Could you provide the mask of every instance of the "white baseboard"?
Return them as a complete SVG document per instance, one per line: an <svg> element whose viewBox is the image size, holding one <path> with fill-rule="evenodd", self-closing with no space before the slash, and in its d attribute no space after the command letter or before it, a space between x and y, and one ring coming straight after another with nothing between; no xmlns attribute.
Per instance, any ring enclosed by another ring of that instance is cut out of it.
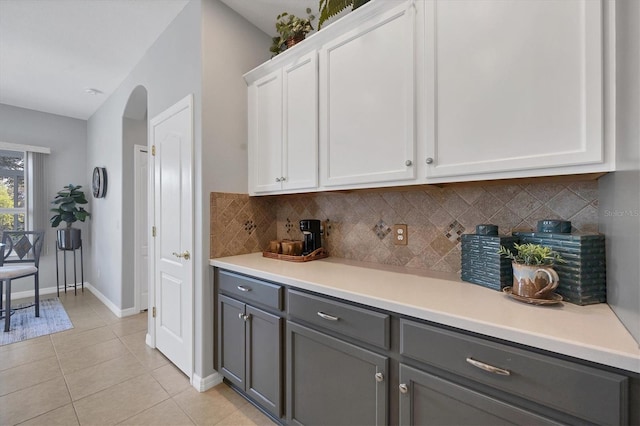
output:
<svg viewBox="0 0 640 426"><path fill-rule="evenodd" d="M12 291L11 296L12 300L16 300L24 298L30 298L35 296L35 290L26 290L28 291L16 292ZM47 288L41 288L39 292L41 297L47 294L53 294L57 293L57 287L49 287ZM1 296L4 301L5 298L4 292Z"/></svg>
<svg viewBox="0 0 640 426"><path fill-rule="evenodd" d="M191 381L194 388L200 392L204 392L221 383L222 383L223 377L220 373L216 372L204 378L202 378L194 373Z"/></svg>
<svg viewBox="0 0 640 426"><path fill-rule="evenodd" d="M145 337L145 342L147 346L151 348L155 348L155 342L151 333L147 332L146 336Z"/></svg>
<svg viewBox="0 0 640 426"><path fill-rule="evenodd" d="M116 315L120 318L137 314L138 313L134 308L120 309L98 290L86 281L83 286L92 293ZM11 300L16 300L24 298L32 298L35 294L35 290L26 290L28 291L14 292L12 290ZM57 293L57 287L47 287L45 288L40 288L40 296ZM4 301L5 297L3 293L1 296ZM64 291L62 287L60 291ZM67 291L71 291L68 288Z"/></svg>
<svg viewBox="0 0 640 426"><path fill-rule="evenodd" d="M84 287L97 297L102 303L118 317L120 318L137 314L138 312L135 311L135 308L129 308L122 310L119 308L98 290L89 283L85 281Z"/></svg>

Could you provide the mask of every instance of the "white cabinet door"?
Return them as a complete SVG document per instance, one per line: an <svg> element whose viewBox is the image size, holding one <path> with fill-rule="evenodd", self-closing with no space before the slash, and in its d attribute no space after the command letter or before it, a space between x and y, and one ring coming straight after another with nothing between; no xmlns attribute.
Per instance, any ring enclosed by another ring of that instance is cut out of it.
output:
<svg viewBox="0 0 640 426"><path fill-rule="evenodd" d="M603 163L603 3L599 0L455 0L435 0L426 3L426 47L427 157L433 160L427 167L427 178L481 174L522 170L525 176L535 169Z"/></svg>
<svg viewBox="0 0 640 426"><path fill-rule="evenodd" d="M371 18L356 28L323 45L319 53L320 75L320 184L325 187L343 186L356 187L360 184L379 183L415 179L414 84L415 71L414 56L416 7L410 2L401 2L399 6Z"/></svg>
<svg viewBox="0 0 640 426"><path fill-rule="evenodd" d="M318 183L318 84L317 53L315 51L302 57L290 65L284 67L283 73L284 123L284 134L282 180L282 190L305 189L313 189L317 187Z"/></svg>
<svg viewBox="0 0 640 426"><path fill-rule="evenodd" d="M278 70L256 81L256 82L248 87L249 147L249 170L248 176L250 193L257 193L281 190L283 130L282 70Z"/></svg>

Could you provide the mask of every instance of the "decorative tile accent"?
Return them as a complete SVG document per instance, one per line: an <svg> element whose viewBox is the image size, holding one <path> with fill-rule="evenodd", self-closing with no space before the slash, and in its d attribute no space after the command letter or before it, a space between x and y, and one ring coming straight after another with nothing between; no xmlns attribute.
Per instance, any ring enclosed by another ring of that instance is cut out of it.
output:
<svg viewBox="0 0 640 426"><path fill-rule="evenodd" d="M391 228L388 226L386 224L383 220L380 220L372 229L377 236L380 240L384 239L391 231Z"/></svg>
<svg viewBox="0 0 640 426"><path fill-rule="evenodd" d="M453 221L449 226L445 233L445 237L447 238L452 242L458 244L460 241L461 236L464 232L466 228L457 221Z"/></svg>
<svg viewBox="0 0 640 426"><path fill-rule="evenodd" d="M256 228L256 227L255 223L251 220L247 220L244 224L244 230L250 235Z"/></svg>
<svg viewBox="0 0 640 426"><path fill-rule="evenodd" d="M285 229L286 227L286 232L287 234L291 234L293 228L295 228L295 225L291 222L289 218L287 218L286 220Z"/></svg>
<svg viewBox="0 0 640 426"><path fill-rule="evenodd" d="M277 211L274 201L269 197L250 197L245 194L217 193L211 193L210 198L211 217L210 226L210 257L213 258L261 251L268 247L269 241L276 238Z"/></svg>
<svg viewBox="0 0 640 426"><path fill-rule="evenodd" d="M568 183L551 183L466 185L460 184L442 187L428 186L386 190L284 195L275 197L250 197L245 194L211 193L211 257L217 257L262 251L272 239L302 239L297 222L302 219L313 218L328 221L322 243L333 257L449 272L459 272L461 255L460 235L465 232L474 232L475 225L482 223L497 223L501 235L510 234L512 230L534 231L538 221L545 218L571 220L575 231L598 232L597 209L598 202L597 181ZM408 246L394 246L391 238L384 238L392 231L388 224L403 223L408 224L409 242Z"/></svg>

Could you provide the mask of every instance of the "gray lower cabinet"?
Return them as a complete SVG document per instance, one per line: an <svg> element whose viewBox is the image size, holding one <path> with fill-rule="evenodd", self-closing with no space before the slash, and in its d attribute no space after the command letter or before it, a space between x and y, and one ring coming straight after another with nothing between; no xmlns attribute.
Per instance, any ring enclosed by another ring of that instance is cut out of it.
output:
<svg viewBox="0 0 640 426"><path fill-rule="evenodd" d="M471 381L475 384L492 388L496 395L506 395L535 404L535 411L544 412L570 423L583 424L587 423L611 425L628 423L628 377L619 374L608 372L515 347L431 325L403 319L400 322L400 353L407 364L412 360L455 374L462 381ZM450 385L444 394L452 393ZM472 393L467 392L473 401Z"/></svg>
<svg viewBox="0 0 640 426"><path fill-rule="evenodd" d="M408 425L597 424L610 425L638 423L640 379L620 372L582 363L446 327L381 311L225 271L220 269L216 274L219 292L218 303L218 368L225 378L284 423L299 425ZM286 342L283 312L286 305Z"/></svg>
<svg viewBox="0 0 640 426"><path fill-rule="evenodd" d="M388 423L388 357L370 351L342 340L292 322L287 321L287 372L288 380L287 393L288 421L292 424L315 425L384 425Z"/></svg>
<svg viewBox="0 0 640 426"><path fill-rule="evenodd" d="M512 425L537 425L560 424L551 420L451 382L400 363L399 425L473 425L477 426Z"/></svg>
<svg viewBox="0 0 640 426"><path fill-rule="evenodd" d="M224 295L219 295L219 369L225 378L245 392L264 408L279 418L282 414L282 318L278 316Z"/></svg>

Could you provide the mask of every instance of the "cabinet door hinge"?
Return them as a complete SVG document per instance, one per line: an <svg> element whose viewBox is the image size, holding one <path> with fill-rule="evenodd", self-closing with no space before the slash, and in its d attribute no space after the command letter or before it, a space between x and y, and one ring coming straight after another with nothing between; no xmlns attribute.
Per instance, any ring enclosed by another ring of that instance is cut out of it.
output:
<svg viewBox="0 0 640 426"><path fill-rule="evenodd" d="M152 317L155 318L156 316L156 307L153 307L152 310Z"/></svg>
<svg viewBox="0 0 640 426"><path fill-rule="evenodd" d="M156 227L154 226L152 226L152 237L156 237Z"/></svg>
<svg viewBox="0 0 640 426"><path fill-rule="evenodd" d="M151 153L153 157L154 156L156 155L156 149L155 145L152 145Z"/></svg>

